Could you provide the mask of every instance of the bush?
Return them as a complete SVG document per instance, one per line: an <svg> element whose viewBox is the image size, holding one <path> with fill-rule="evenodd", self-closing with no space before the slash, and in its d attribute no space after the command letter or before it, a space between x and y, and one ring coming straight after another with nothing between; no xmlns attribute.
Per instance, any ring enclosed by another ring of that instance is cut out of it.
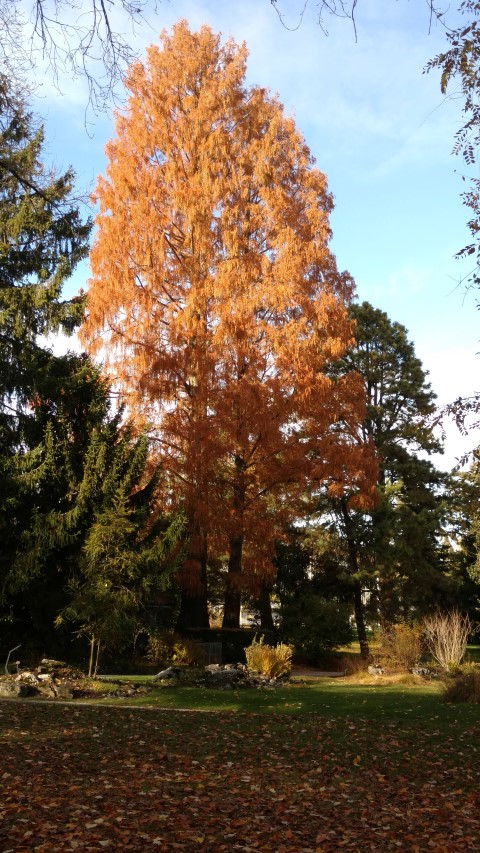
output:
<svg viewBox="0 0 480 853"><path fill-rule="evenodd" d="M344 655L339 659L340 665L340 669L344 669L346 676L357 676L367 674L368 667L369 665L368 660L366 660L359 655Z"/></svg>
<svg viewBox="0 0 480 853"><path fill-rule="evenodd" d="M462 616L457 610L450 613L444 614L439 613L424 620L423 627L427 648L443 670L447 672L454 667L459 666L465 654L468 638L473 629L472 624L467 616Z"/></svg>
<svg viewBox="0 0 480 853"><path fill-rule="evenodd" d="M349 620L350 612L349 608L334 601L328 601L319 595L311 594L306 594L285 604L282 613L282 631L287 641L294 646L296 655L307 663L315 665L324 659L335 649L343 645L349 645L353 639L353 632Z"/></svg>
<svg viewBox="0 0 480 853"><path fill-rule="evenodd" d="M448 702L460 702L480 704L480 667L475 664L465 664L454 676L447 680L444 693L444 699Z"/></svg>
<svg viewBox="0 0 480 853"><path fill-rule="evenodd" d="M148 637L147 658L158 666L165 666L174 663L189 666L204 665L206 661L205 652L197 643L190 639L182 637L171 630L166 630L162 631L154 631L150 632Z"/></svg>
<svg viewBox="0 0 480 853"><path fill-rule="evenodd" d="M422 639L422 626L403 622L391 626L382 633L381 647L379 655L383 664L389 667L405 670L411 670L419 661L422 651L423 644Z"/></svg>
<svg viewBox="0 0 480 853"><path fill-rule="evenodd" d="M289 675L291 671L293 650L291 646L281 643L275 647L264 644L262 636L258 642L255 638L251 646L245 649L245 653L248 671L254 671L270 678L278 678Z"/></svg>

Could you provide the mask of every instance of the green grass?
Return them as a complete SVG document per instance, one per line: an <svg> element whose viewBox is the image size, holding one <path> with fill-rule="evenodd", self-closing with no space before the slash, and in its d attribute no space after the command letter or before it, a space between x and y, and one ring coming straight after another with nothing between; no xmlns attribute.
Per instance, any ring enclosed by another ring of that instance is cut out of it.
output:
<svg viewBox="0 0 480 853"><path fill-rule="evenodd" d="M480 645L468 645L465 657L466 662L467 661L480 663Z"/></svg>
<svg viewBox="0 0 480 853"><path fill-rule="evenodd" d="M446 704L443 700L440 686L436 681L417 685L382 685L381 681L377 685L360 684L338 679L320 679L303 684L292 683L273 689L260 689L220 690L195 687L178 687L162 686L145 695L116 700L114 704L163 709L244 712L259 714L317 714L333 719L360 718L375 721L408 721L422 726L425 720L435 721L435 725L447 729L456 721L461 720L466 723L480 719L479 706ZM112 702L106 698L101 704Z"/></svg>

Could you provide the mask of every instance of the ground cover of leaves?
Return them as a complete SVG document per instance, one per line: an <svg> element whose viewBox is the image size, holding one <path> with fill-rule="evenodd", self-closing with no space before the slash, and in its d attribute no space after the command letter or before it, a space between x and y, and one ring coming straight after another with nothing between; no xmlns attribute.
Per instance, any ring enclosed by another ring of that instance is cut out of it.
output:
<svg viewBox="0 0 480 853"><path fill-rule="evenodd" d="M262 851L266 853L357 851L480 851L480 754L478 717L469 715L446 730L432 718L424 723L393 720L375 721L360 717L331 719L319 714L267 714L185 711L5 701L0 703L0 746L1 752L0 853L63 851Z"/></svg>

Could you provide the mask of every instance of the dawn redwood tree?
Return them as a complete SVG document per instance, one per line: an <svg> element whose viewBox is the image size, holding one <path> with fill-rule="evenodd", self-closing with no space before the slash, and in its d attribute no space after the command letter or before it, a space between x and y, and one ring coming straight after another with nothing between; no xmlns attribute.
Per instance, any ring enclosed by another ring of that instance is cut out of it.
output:
<svg viewBox="0 0 480 853"><path fill-rule="evenodd" d="M256 586L271 572L275 534L296 511L299 496L309 479L325 483L335 467L337 490L344 481L367 500L373 459L368 446L352 442L350 435L364 415L363 381L353 372L330 378L326 368L352 344L352 326L347 312L354 284L348 275L339 273L328 246L331 200L324 175L315 167L307 146L277 99L263 88L245 86L246 48L229 41L223 45L207 26L193 34L184 20L147 51L147 61L131 66L125 82L130 95L124 112L117 115L116 136L108 145L107 177L99 179L96 190L100 208L91 260L92 271L82 338L92 353L100 354L131 416L148 429L156 444L158 461L170 479L170 501L185 508L191 547L181 574L184 594L180 621L185 627L208 625L206 586L208 553L229 556L225 625L238 625L240 591L244 585Z"/></svg>

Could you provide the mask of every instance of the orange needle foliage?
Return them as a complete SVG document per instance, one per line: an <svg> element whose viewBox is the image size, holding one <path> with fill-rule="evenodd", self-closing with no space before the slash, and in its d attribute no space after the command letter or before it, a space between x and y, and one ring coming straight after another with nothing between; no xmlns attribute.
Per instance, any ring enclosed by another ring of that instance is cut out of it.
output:
<svg viewBox="0 0 480 853"><path fill-rule="evenodd" d="M168 473L173 503L182 502L190 520L190 553L182 578L185 587L205 601L207 546L216 557L229 553L229 588L234 598L244 580L253 586L272 572L272 545L283 523L298 512L298 498L307 485L327 483L368 495L373 465L370 450L353 438L365 413L362 379L353 373L334 381L325 374L330 362L340 357L353 339L346 309L354 288L350 276L339 273L328 246L331 203L324 176L314 165L309 150L279 101L262 87L245 87L246 48L229 41L225 44L206 26L193 33L183 20L148 50L146 62L133 64L125 82L130 95L125 112L116 116L116 137L107 145L107 177L99 179L96 192L100 207L91 258L92 276L82 337L89 350L102 356L131 414L138 421L149 426L163 470ZM205 621L205 605L187 617L191 623Z"/></svg>

